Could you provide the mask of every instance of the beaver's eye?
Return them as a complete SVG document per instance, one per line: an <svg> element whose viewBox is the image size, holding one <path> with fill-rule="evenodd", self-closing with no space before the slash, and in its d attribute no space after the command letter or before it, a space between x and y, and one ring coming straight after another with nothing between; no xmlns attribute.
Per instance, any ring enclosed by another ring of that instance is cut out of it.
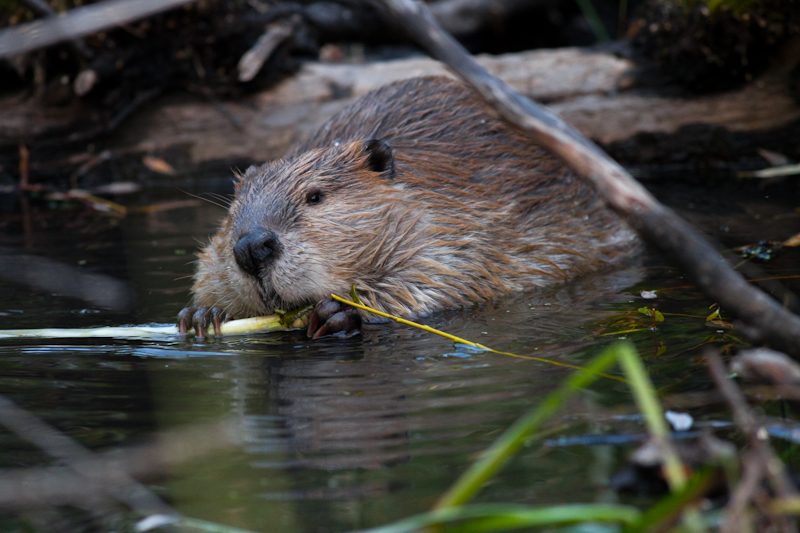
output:
<svg viewBox="0 0 800 533"><path fill-rule="evenodd" d="M322 200L322 194L318 191L312 191L307 194L306 198L306 202L311 205L319 204Z"/></svg>

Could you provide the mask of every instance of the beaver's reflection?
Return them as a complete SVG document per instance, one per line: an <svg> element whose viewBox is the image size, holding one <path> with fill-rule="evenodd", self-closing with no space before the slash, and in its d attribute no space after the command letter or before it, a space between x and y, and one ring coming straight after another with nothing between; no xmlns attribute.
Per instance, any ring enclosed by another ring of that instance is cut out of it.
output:
<svg viewBox="0 0 800 533"><path fill-rule="evenodd" d="M484 354L463 359L442 357L442 353L453 349L436 339L424 339L413 333L395 331L393 350L385 350L374 344L352 341L346 348L347 353L331 357L329 346L309 346L309 355L303 358L273 358L248 361L246 416L251 452L273 456L260 465L304 466L327 469L373 468L401 461L415 453L449 453L462 446L454 445L442 436L449 431L452 437L462 437L476 427L501 416L496 410L461 409L477 403L500 406L505 399L525 394L522 390L506 386L496 387L497 373L485 373L487 362L474 359L494 356Z"/></svg>
<svg viewBox="0 0 800 533"><path fill-rule="evenodd" d="M307 342L300 333L294 338L300 344L280 357L244 357L238 359L243 395L241 404L249 430L250 452L262 456L255 461L262 466L300 466L325 469L374 468L422 454L448 455L460 451L476 451L493 441L492 431L503 429L567 376L569 370L536 362L491 353L458 351L450 341L394 323L371 326L361 338ZM580 348L591 344L582 325L610 315L606 303L631 296L616 294L639 278L637 273L630 271L588 279L547 293L522 295L493 305L434 316L430 325L505 349L544 358L559 359L568 354L570 364L581 364ZM589 305L601 295L604 307Z"/></svg>

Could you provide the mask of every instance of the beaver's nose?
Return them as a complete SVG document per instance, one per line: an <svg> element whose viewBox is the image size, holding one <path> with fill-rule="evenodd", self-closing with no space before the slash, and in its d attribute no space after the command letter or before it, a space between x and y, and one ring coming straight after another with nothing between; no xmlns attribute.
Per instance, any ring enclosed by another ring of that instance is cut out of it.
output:
<svg viewBox="0 0 800 533"><path fill-rule="evenodd" d="M258 276L260 270L276 259L280 249L280 244L278 236L274 231L270 231L260 228L248 232L241 236L234 246L233 250L235 259L240 268L245 272L253 276Z"/></svg>

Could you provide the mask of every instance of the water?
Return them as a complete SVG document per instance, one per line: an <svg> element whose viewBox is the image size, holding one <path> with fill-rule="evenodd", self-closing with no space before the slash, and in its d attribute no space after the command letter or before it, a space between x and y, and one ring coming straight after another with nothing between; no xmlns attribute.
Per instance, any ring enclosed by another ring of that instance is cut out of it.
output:
<svg viewBox="0 0 800 533"><path fill-rule="evenodd" d="M205 342L88 340L0 341L0 393L98 453L146 442L159 432L222 419L232 419L243 442L185 463L147 479L148 486L186 515L257 531L338 532L378 525L427 510L483 448L569 374L570 369L537 361L461 348L444 339L394 323L365 326L361 337L308 341L303 331L227 338ZM0 328L71 327L169 322L188 301L196 243L214 232L223 210L205 202L117 219L35 201L0 217L0 246L7 260L22 255L60 262L35 288L17 281L0 280ZM705 322L711 304L656 254L648 253L641 263L551 290L515 295L504 300L434 315L422 322L499 350L581 366L616 338L632 339L645 359L658 389L670 394L711 388L699 358L703 343L737 345L735 331ZM539 504L608 501L619 498L605 485L632 445L558 445L556 439L546 446L539 441L524 449L479 496L480 500ZM673 187L667 200L729 247L765 238L784 239L800 231L800 221L792 195L769 201L759 190L721 192ZM641 434L640 421L608 414L634 412L625 384L605 379L595 384L555 420L553 438L599 434ZM64 277L74 290L72 270L107 276L124 295L117 310L108 310L78 298L55 295L46 287ZM0 428L0 468L17 468L52 464L43 451ZM164 188L121 199L130 207L187 200L186 194ZM775 261L758 265L767 275L797 275L797 253L790 249ZM667 316L654 335L649 319L636 309L655 306ZM725 419L725 412L702 406L690 411L699 421ZM4 517L11 528L36 520L9 512ZM657 289L657 300L641 298L642 289ZM79 530L88 518L73 518L70 526Z"/></svg>

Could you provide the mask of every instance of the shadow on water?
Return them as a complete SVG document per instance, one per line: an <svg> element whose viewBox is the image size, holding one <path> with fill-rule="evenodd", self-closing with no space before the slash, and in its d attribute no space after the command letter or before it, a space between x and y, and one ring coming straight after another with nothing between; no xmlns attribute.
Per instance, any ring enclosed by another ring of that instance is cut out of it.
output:
<svg viewBox="0 0 800 533"><path fill-rule="evenodd" d="M157 492L187 515L260 531L342 531L380 524L427 509L453 480L500 432L564 379L571 370L539 361L465 349L426 333L393 323L366 325L360 337L309 342L302 331L228 338L205 342L89 340L77 341L0 341L0 392L92 449L103 450L139 442L162 430L232 416L245 444L174 467L155 480ZM706 341L734 342L727 330L710 327L704 319L710 304L655 255L644 260L646 266L595 275L559 288L515 295L507 299L426 317L422 322L502 351L579 366L614 338L631 338L646 358L657 386L669 392L704 390L709 383L691 356ZM51 295L45 283L22 285L19 278L0 280L0 328L62 327L171 321L188 300L195 238L210 235L223 211L206 203L180 209L131 215L117 222L91 216L77 222L73 213L34 212L27 223L11 216L5 218L0 246L61 263L85 273L125 281L135 303L126 309L108 310L75 298ZM588 502L613 498L604 485L628 446L545 446L538 444L526 448L480 496L487 500L545 503ZM589 416L610 406L631 406L625 384L606 379L598 382L558 424L564 427L557 436L607 432L608 420ZM0 466L7 468L49 464L45 455L8 432L0 432ZM638 308L655 306L668 316L655 335ZM643 299L640 290L671 288L656 300ZM791 271L796 253L773 268L783 274ZM741 213L728 214L729 225L740 224ZM636 420L624 430L639 431Z"/></svg>

